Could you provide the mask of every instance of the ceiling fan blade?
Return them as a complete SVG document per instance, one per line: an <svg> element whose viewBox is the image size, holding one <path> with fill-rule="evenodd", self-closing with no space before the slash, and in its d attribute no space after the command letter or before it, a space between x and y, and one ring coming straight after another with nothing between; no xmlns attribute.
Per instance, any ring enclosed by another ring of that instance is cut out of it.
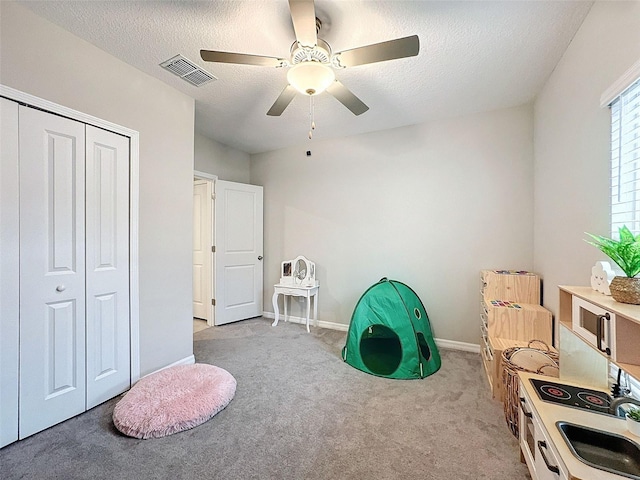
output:
<svg viewBox="0 0 640 480"><path fill-rule="evenodd" d="M313 47L317 45L316 19L314 1L312 0L289 0L289 6L297 41L300 45L308 47Z"/></svg>
<svg viewBox="0 0 640 480"><path fill-rule="evenodd" d="M287 62L283 59L273 57L236 53L205 50L200 50L202 60L209 62L213 62L237 64L262 66L273 67L279 67Z"/></svg>
<svg viewBox="0 0 640 480"><path fill-rule="evenodd" d="M369 45L352 49L337 53L334 57L338 60L340 67L349 67L414 56L418 55L420 46L418 35L411 36Z"/></svg>
<svg viewBox="0 0 640 480"><path fill-rule="evenodd" d="M354 94L340 82L336 80L325 90L333 96L346 107L355 115L360 115L370 109L366 104L365 104Z"/></svg>
<svg viewBox="0 0 640 480"><path fill-rule="evenodd" d="M280 116L296 95L296 89L290 85L287 85L281 93L267 113L267 115L272 116Z"/></svg>

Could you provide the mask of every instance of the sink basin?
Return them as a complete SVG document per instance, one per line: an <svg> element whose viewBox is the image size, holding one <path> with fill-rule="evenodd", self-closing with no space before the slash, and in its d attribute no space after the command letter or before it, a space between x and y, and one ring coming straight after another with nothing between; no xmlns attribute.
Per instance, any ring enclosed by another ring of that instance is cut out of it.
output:
<svg viewBox="0 0 640 480"><path fill-rule="evenodd" d="M611 433L565 422L556 422L557 427L572 453L582 462L592 467L629 478L640 480L640 445L622 436Z"/></svg>

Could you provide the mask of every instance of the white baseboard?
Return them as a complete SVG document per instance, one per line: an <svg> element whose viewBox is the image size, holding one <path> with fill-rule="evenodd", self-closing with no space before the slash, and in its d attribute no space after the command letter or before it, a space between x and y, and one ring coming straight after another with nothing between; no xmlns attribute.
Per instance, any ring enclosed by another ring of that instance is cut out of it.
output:
<svg viewBox="0 0 640 480"><path fill-rule="evenodd" d="M469 352L474 353L480 353L480 345L443 339L434 338L436 345L440 348L454 350Z"/></svg>
<svg viewBox="0 0 640 480"><path fill-rule="evenodd" d="M344 331L348 331L349 325L338 323L319 320L310 319L309 323L310 327L317 327L330 329L335 330ZM306 318L288 315L287 317L287 321L293 323L306 325ZM272 312L263 312L263 317L271 319L275 319L275 314ZM284 315L281 313L279 322L284 322Z"/></svg>
<svg viewBox="0 0 640 480"><path fill-rule="evenodd" d="M439 348L469 352L474 353L480 353L480 345L443 339L434 338L435 342ZM316 321L310 318L310 326L316 326L318 327L348 332L349 325L334 322ZM294 316L288 316L287 320L292 323L302 324L306 324L306 318ZM271 312L263 312L263 317L271 319L275 318L275 314ZM280 321L284 321L284 316L280 315Z"/></svg>
<svg viewBox="0 0 640 480"><path fill-rule="evenodd" d="M187 365L194 364L195 362L195 357L193 354L189 356L158 369L144 376L143 378L168 368L181 365Z"/></svg>

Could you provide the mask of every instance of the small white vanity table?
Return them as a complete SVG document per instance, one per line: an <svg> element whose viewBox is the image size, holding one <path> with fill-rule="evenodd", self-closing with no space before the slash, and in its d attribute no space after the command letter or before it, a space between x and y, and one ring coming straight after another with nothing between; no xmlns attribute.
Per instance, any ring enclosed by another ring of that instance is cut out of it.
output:
<svg viewBox="0 0 640 480"><path fill-rule="evenodd" d="M284 298L284 313L285 321L287 321L288 300L290 296L304 297L306 304L306 324L307 332L310 332L309 325L311 301L313 298L314 310L314 320L317 320L317 311L319 284L315 277L315 263L310 261L303 256L298 256L296 259L288 261L282 262L280 283L275 285L272 301L274 309L275 319L271 326L277 326L279 319L278 296L283 294Z"/></svg>

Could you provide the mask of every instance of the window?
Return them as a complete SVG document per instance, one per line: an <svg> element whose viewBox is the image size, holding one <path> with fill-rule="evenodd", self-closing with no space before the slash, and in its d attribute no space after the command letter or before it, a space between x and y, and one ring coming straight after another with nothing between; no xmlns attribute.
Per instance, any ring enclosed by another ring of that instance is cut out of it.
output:
<svg viewBox="0 0 640 480"><path fill-rule="evenodd" d="M604 92L601 98L601 106L609 105L611 109L611 238L619 238L618 231L625 224L635 235L640 234L640 77L640 59L617 82ZM621 383L635 398L640 399L640 379L636 379L625 373ZM617 379L618 367L611 361L610 366L610 372L612 383Z"/></svg>
<svg viewBox="0 0 640 480"><path fill-rule="evenodd" d="M623 375L622 375L620 384L622 389L621 393L624 395L629 394L635 398L640 400L640 380L635 379L623 370ZM619 368L612 362L610 362L609 374L610 378L610 383L612 386L614 382L617 382L617 376Z"/></svg>
<svg viewBox="0 0 640 480"><path fill-rule="evenodd" d="M635 235L640 234L640 78L610 103L611 111L611 232L612 238L618 238L618 229L625 224Z"/></svg>

